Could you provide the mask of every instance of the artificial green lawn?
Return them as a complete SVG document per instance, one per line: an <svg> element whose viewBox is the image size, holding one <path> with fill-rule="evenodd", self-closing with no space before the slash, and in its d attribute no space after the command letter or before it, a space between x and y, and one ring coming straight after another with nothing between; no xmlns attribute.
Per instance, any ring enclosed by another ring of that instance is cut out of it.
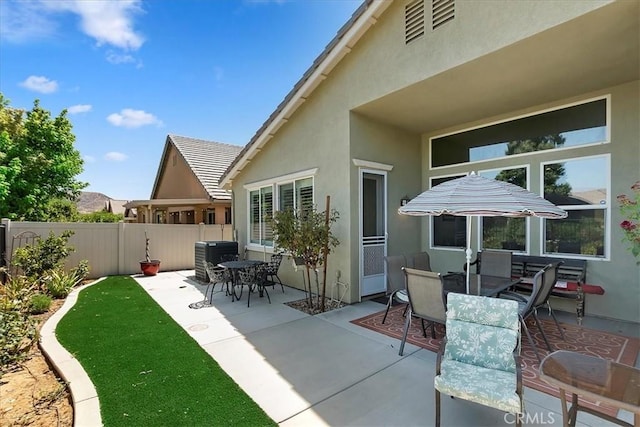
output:
<svg viewBox="0 0 640 427"><path fill-rule="evenodd" d="M165 426L244 425L253 426L276 425L248 395L243 392L219 366L130 276L113 276L81 291L77 302L58 324L56 334L61 344L78 359L95 386L99 397L102 419L104 426Z"/></svg>

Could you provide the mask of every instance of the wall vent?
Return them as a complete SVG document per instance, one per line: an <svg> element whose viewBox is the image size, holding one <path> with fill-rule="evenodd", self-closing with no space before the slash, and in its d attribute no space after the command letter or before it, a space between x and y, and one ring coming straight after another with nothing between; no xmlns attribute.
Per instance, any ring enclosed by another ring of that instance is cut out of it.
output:
<svg viewBox="0 0 640 427"><path fill-rule="evenodd" d="M432 29L434 30L449 21L454 19L455 15L455 0L432 0Z"/></svg>
<svg viewBox="0 0 640 427"><path fill-rule="evenodd" d="M425 30L424 17L424 0L415 0L405 6L405 43L407 44L419 37L424 35Z"/></svg>

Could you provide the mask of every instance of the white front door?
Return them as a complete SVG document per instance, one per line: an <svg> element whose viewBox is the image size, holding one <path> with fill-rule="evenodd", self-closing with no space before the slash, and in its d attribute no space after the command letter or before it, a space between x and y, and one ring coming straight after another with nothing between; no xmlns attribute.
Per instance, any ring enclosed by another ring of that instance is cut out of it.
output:
<svg viewBox="0 0 640 427"><path fill-rule="evenodd" d="M386 233L386 172L361 169L360 174L360 234L361 238L360 245L360 295L365 296L383 292L386 288L384 266L384 257L386 253Z"/></svg>

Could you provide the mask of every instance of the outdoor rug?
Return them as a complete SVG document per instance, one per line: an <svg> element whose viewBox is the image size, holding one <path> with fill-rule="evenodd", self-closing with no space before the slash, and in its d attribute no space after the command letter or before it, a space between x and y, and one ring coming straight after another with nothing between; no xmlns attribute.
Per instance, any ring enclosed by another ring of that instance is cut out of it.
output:
<svg viewBox="0 0 640 427"><path fill-rule="evenodd" d="M595 356L633 366L637 358L640 347L640 339L618 335L602 331L585 328L574 324L561 323L567 341L563 340L553 321L544 319L542 325L553 349L573 351ZM384 310L350 322L360 326L398 339L398 349L403 335L405 318L403 317L404 305L398 305L391 308L385 324L382 324ZM523 331L521 340L522 346L521 350L523 385L559 398L558 388L549 385L538 377L539 363L531 346ZM436 338L432 340L430 328L427 328L427 338L423 337L420 320L413 320L407 336L407 342L434 352L438 351L444 332L444 325L436 325ZM540 332L532 319L527 324L542 359L549 353ZM617 409L598 402L589 401L580 398L580 404L613 416L617 415Z"/></svg>

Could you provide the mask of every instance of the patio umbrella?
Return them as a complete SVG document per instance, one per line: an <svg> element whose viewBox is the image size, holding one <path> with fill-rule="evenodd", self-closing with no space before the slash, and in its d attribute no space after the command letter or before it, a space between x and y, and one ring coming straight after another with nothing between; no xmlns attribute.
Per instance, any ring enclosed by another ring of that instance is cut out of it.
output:
<svg viewBox="0 0 640 427"><path fill-rule="evenodd" d="M469 175L439 184L415 197L406 204L398 209L399 214L415 216L438 216L444 214L467 217L466 246L466 257L467 271L466 278L467 294L469 291L469 272L471 256L471 218L485 216L524 217L533 216L551 219L565 218L567 213L545 199L516 185L502 181L486 178L471 172Z"/></svg>

